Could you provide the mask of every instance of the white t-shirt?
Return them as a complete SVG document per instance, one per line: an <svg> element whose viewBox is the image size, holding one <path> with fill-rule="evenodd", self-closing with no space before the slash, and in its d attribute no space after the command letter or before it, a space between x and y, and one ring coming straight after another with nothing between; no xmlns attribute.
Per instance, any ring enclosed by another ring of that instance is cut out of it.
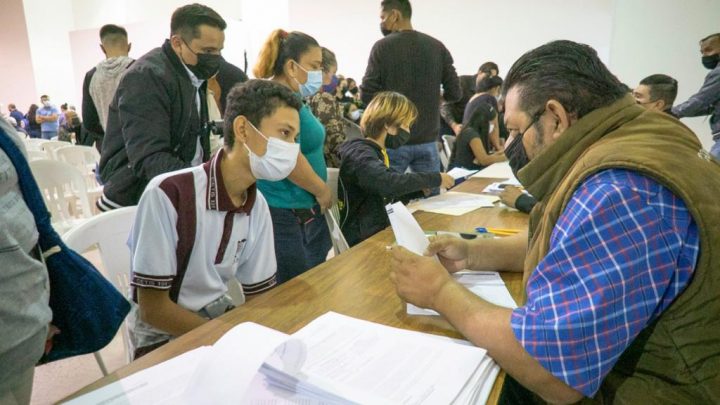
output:
<svg viewBox="0 0 720 405"><path fill-rule="evenodd" d="M157 176L149 183L140 200L134 225L128 243L132 253L131 270L131 285L135 287L169 290L171 299L184 308L196 312L227 293L226 283L234 277L239 281L245 294L255 294L271 288L275 285L276 263L272 224L268 206L264 198L254 185L248 189L245 204L238 209L234 206L224 186L220 163L224 152L221 148L206 164Z"/></svg>

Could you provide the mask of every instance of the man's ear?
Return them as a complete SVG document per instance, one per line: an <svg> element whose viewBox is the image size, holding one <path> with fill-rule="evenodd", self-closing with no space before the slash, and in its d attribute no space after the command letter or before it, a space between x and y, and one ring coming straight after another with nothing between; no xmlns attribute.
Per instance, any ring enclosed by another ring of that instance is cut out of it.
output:
<svg viewBox="0 0 720 405"><path fill-rule="evenodd" d="M102 44L98 45L100 46L101 50L103 53L103 54L107 55L107 53L103 45Z"/></svg>
<svg viewBox="0 0 720 405"><path fill-rule="evenodd" d="M571 115L559 101L552 99L546 103L546 109L555 124L552 128L552 132L551 136L556 139L566 130L567 130L572 123L573 119Z"/></svg>
<svg viewBox="0 0 720 405"><path fill-rule="evenodd" d="M128 43L128 46L127 51L129 55L132 45L132 43Z"/></svg>
<svg viewBox="0 0 720 405"><path fill-rule="evenodd" d="M660 99L655 102L658 104L656 104L660 111L666 111L664 110L668 107L667 106L664 99Z"/></svg>
<svg viewBox="0 0 720 405"><path fill-rule="evenodd" d="M236 142L239 141L244 144L247 140L247 122L248 122L246 117L242 115L238 115L233 121L233 132Z"/></svg>

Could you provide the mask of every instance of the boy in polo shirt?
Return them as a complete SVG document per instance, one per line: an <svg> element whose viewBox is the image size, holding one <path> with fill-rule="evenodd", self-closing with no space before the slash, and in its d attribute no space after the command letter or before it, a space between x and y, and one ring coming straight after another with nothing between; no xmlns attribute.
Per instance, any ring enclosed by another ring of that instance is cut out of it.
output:
<svg viewBox="0 0 720 405"><path fill-rule="evenodd" d="M157 176L149 183L140 200L134 226L129 241L132 254L132 274L133 298L138 304L129 321L131 336L137 358L172 339L243 303L234 301L228 294L227 283L237 279L240 283L244 294L257 294L275 286L276 264L271 217L265 199L255 186L256 179L278 180L285 177L294 169L299 151L295 139L298 133L300 102L288 88L270 81L253 80L234 87L228 95L224 126L225 146L205 164Z"/></svg>

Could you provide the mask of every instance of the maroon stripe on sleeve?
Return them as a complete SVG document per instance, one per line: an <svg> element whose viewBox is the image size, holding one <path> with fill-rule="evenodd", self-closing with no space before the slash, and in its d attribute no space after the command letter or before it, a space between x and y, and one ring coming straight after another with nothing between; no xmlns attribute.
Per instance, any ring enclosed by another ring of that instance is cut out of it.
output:
<svg viewBox="0 0 720 405"><path fill-rule="evenodd" d="M177 221L176 228L178 235L178 241L176 249L177 273L170 289L170 297L173 302L177 302L183 279L187 269L191 253L195 242L197 218L196 217L196 202L194 177L193 170L167 178L160 183L159 188L165 193L172 203L177 213Z"/></svg>

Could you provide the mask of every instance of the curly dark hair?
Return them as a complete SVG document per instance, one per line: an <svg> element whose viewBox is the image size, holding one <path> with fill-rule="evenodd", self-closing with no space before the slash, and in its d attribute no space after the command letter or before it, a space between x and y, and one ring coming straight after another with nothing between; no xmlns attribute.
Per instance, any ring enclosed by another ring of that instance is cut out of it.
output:
<svg viewBox="0 0 720 405"><path fill-rule="evenodd" d="M247 118L255 127L259 128L262 119L271 115L280 107L285 106L300 110L302 103L290 89L280 84L268 80L255 79L235 85L227 95L224 119L224 144L231 149L234 145L233 123L236 117L241 115Z"/></svg>

